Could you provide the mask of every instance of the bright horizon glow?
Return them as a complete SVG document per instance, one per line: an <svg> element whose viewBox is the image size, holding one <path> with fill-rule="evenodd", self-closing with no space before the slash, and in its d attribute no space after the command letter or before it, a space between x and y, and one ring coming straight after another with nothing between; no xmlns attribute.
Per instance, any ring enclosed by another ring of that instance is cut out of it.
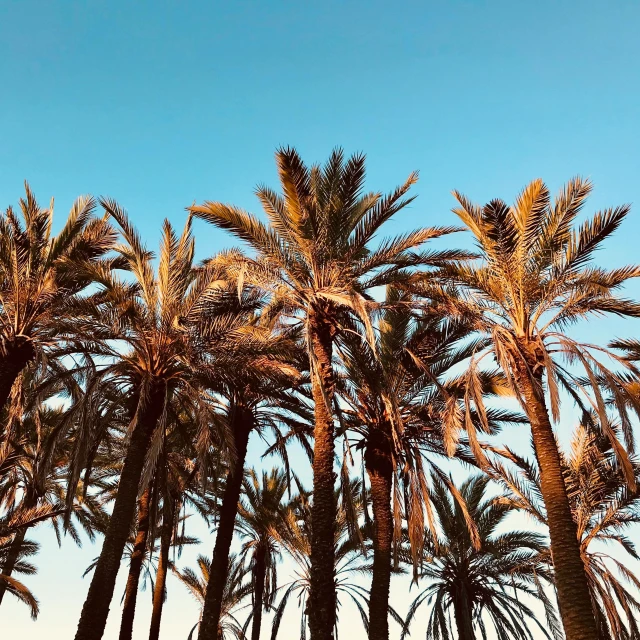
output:
<svg viewBox="0 0 640 640"><path fill-rule="evenodd" d="M252 189L261 182L277 186L273 153L279 145L294 145L308 163L325 161L334 145L368 153L368 188L387 192L415 169L421 170L417 201L384 228L387 236L423 225L455 224L450 191L455 188L479 203L498 196L509 202L533 178L542 176L553 193L575 173L591 177L596 187L585 212L629 202L637 203L622 228L596 257L604 267L639 262L640 212L640 42L637 37L640 4L624 0L614 3L472 1L384 3L380 1L304 3L286 2L85 2L5 1L0 11L0 77L4 91L0 107L0 206L16 205L26 178L42 205L55 196L58 226L79 194L111 195L127 210L151 250L157 248L162 219L168 217L178 229L184 224L186 206L206 199L228 201L256 212L260 210ZM80 576L100 549L87 543L79 551L68 538L58 551L51 528L42 525L35 536L44 545L35 560L40 573L24 579L41 602L40 619L33 624L26 608L8 595L0 610L3 637L71 640L90 581ZM183 640L197 618L199 609L183 587L170 577L160 638ZM610 336L633 336L637 325L611 319L595 320L574 330L583 338L599 342ZM230 236L198 221L194 224L199 258L237 244ZM340 636L352 640L365 637L357 612L347 608L340 614ZM133 638L147 638L150 613L150 591L140 593ZM392 583L392 603L404 615L416 591L404 578ZM200 524L193 531L204 543L186 551L178 564L194 564L196 553L212 554L214 539ZM116 640L125 573L121 571L104 640ZM298 638L299 613L291 610L278 637ZM272 459L261 462L259 442L252 437L248 464L272 466ZM528 451L528 429L509 433L509 443ZM469 238L459 234L443 240L439 246L469 246ZM567 409L560 428L563 439L573 427L574 413ZM424 625L416 624L411 637L424 637ZM269 638L270 616L265 616L262 638ZM391 639L398 639L397 626L391 623ZM629 294L640 297L637 283Z"/></svg>

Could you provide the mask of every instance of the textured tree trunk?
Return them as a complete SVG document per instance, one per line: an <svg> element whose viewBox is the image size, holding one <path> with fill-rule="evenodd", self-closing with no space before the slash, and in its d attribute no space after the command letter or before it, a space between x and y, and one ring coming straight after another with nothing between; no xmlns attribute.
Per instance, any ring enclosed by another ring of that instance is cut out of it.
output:
<svg viewBox="0 0 640 640"><path fill-rule="evenodd" d="M260 636L261 625L263 606L265 582L266 576L266 550L261 548L256 556L255 577L255 582L253 598L253 615L251 640L259 640Z"/></svg>
<svg viewBox="0 0 640 640"><path fill-rule="evenodd" d="M154 430L163 411L166 397L166 385L158 384L148 390L146 401L144 405L139 404L136 413L136 425L132 434L120 479L114 505L100 555L82 611L75 638L77 640L100 640L103 635L113 594L115 583L123 552L135 511L138 489L146 455Z"/></svg>
<svg viewBox="0 0 640 640"><path fill-rule="evenodd" d="M393 466L389 438L377 427L372 429L365 451L365 464L371 487L373 518L373 542L374 548L371 587L369 605L369 640L388 640L389 636L388 614L391 571L391 560L393 529L393 521L391 505L391 499L393 475Z"/></svg>
<svg viewBox="0 0 640 640"><path fill-rule="evenodd" d="M154 589L151 622L150 627L149 640L158 640L159 636L162 613L165 596L166 579L168 570L169 554L173 530L173 502L170 496L165 496L164 501L160 554Z"/></svg>
<svg viewBox="0 0 640 640"><path fill-rule="evenodd" d="M313 500L311 510L311 554L310 591L308 607L311 640L333 640L336 616L335 567L335 551L334 544L336 516L334 457L334 419L332 407L334 391L334 380L332 362L332 328L320 312L312 312L309 323L309 339L315 361L312 365L312 389L315 415L313 473Z"/></svg>
<svg viewBox="0 0 640 640"><path fill-rule="evenodd" d="M231 421L233 429L235 452L235 461L228 474L222 502L208 585L206 592L198 640L217 640L218 630L224 589L228 574L229 555L235 524L241 490L249 436L254 424L254 419L250 410L240 405L235 405L232 409Z"/></svg>
<svg viewBox="0 0 640 640"><path fill-rule="evenodd" d="M473 621L471 605L464 591L459 591L453 600L454 612L459 640L475 640L475 635L473 627Z"/></svg>
<svg viewBox="0 0 640 640"><path fill-rule="evenodd" d="M16 533L13 540L8 554L2 569L2 575L10 577L20 556L22 545L25 539L28 528L24 527ZM6 584L0 581L0 604L2 603L6 590Z"/></svg>
<svg viewBox="0 0 640 640"><path fill-rule="evenodd" d="M517 362L514 371L517 383L524 400L524 407L531 425L535 453L540 471L541 490L547 513L560 614L567 640L598 640L599 636L592 606L585 569L581 556L576 524L573 520L561 466L560 457L546 405L542 380L542 366L532 358L528 366L522 361Z"/></svg>
<svg viewBox="0 0 640 640"><path fill-rule="evenodd" d="M128 577L126 586L119 640L132 640L132 635L139 581L142 567L145 556L149 529L149 517L151 497L151 487L148 487L138 501L138 519L137 532L131 557Z"/></svg>
<svg viewBox="0 0 640 640"><path fill-rule="evenodd" d="M18 337L11 341L0 340L0 410L3 409L9 398L14 383L22 371L35 357L35 351L31 340L23 337Z"/></svg>

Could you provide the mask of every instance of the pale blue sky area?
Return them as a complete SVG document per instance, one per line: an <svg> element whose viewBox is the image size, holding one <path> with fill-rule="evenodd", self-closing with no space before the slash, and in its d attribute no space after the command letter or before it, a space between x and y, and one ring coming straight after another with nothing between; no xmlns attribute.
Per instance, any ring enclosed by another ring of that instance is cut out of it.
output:
<svg viewBox="0 0 640 640"><path fill-rule="evenodd" d="M127 208L152 249L156 246L163 217L181 226L186 205L205 199L223 200L256 209L253 187L260 182L275 184L274 151L280 145L295 145L309 162L324 160L334 145L368 153L369 188L387 191L419 168L418 200L386 229L389 234L421 225L453 223L451 189L456 188L479 202L499 195L509 201L528 180L542 176L553 191L574 174L590 175L597 187L589 209L640 200L640 80L640 3L630 1L602 2L378 2L73 2L0 0L0 207L15 203L27 178L43 204L54 195L60 219L79 193L109 194ZM40 623L31 624L25 608L7 602L0 610L0 624L7 637L34 637L37 629L53 640L72 639L88 581L79 577L97 550L89 546L78 553L68 540L60 553L45 528L38 576L28 580L43 605ZM161 637L183 639L198 613L182 586L171 582ZM637 260L640 212L638 208L600 257L607 266ZM231 243L225 234L197 224L198 254L204 257ZM629 327L604 319L575 330L593 341ZM149 597L143 595L135 635L142 639L148 633ZM342 615L341 634L364 637L352 612ZM117 638L120 589L114 599L106 640ZM404 584L399 584L393 598L403 614L409 604ZM281 637L296 637L298 614L289 619ZM203 531L205 552L210 554L214 539ZM467 244L461 236L446 243ZM418 625L412 637L423 635Z"/></svg>

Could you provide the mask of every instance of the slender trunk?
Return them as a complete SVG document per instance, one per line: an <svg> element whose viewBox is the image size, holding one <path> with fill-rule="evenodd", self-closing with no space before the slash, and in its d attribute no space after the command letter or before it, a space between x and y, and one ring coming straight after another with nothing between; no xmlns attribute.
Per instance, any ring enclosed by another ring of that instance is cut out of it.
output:
<svg viewBox="0 0 640 640"><path fill-rule="evenodd" d="M131 640L140 575L146 551L149 528L149 517L151 497L151 487L148 487L138 501L138 519L137 532L131 557L128 577L126 586L119 640Z"/></svg>
<svg viewBox="0 0 640 640"><path fill-rule="evenodd" d="M9 399L13 385L16 380L22 371L35 357L35 352L32 341L27 338L19 337L11 341L0 340L0 410L2 410Z"/></svg>
<svg viewBox="0 0 640 640"><path fill-rule="evenodd" d="M163 411L166 397L166 385L157 384L148 391L144 405L139 404L136 414L136 424L131 437L118 486L117 494L100 555L82 611L76 634L75 640L100 640L103 636L123 551L131 526L135 511L139 484L147 452L154 430Z"/></svg>
<svg viewBox="0 0 640 640"><path fill-rule="evenodd" d="M454 611L455 618L458 635L459 640L475 640L475 635L473 627L473 621L471 604L464 589L460 589L453 599Z"/></svg>
<svg viewBox="0 0 640 640"><path fill-rule="evenodd" d="M235 452L235 461L228 474L222 502L208 585L205 597L198 640L217 640L224 588L228 574L229 555L235 524L242 483L249 436L254 424L254 419L250 410L240 405L235 405L232 410L231 421L233 429Z"/></svg>
<svg viewBox="0 0 640 640"><path fill-rule="evenodd" d="M373 514L373 542L374 548L371 587L369 605L369 640L388 640L389 636L388 614L391 571L391 559L393 528L393 521L391 505L391 498L393 475L393 466L389 439L377 427L372 429L365 451L365 465L370 482Z"/></svg>
<svg viewBox="0 0 640 640"><path fill-rule="evenodd" d="M26 535L28 527L23 527L16 533L10 547L9 552L3 565L1 575L10 577L19 558ZM0 604L2 603L6 590L6 583L0 581Z"/></svg>
<svg viewBox="0 0 640 640"><path fill-rule="evenodd" d="M310 345L313 353L312 374L312 389L315 415L313 473L313 500L311 510L311 554L310 591L308 607L311 640L333 640L336 620L335 562L335 547L336 501L334 492L336 477L334 470L334 419L332 407L334 388L334 380L332 362L332 330L327 320L317 312L313 312L309 321Z"/></svg>
<svg viewBox="0 0 640 640"><path fill-rule="evenodd" d="M559 453L545 401L542 378L542 367L533 361L528 366L519 360L514 371L531 427L535 452L540 471L541 490L546 509L560 614L567 640L598 640L598 634L584 565L581 556L576 524L573 519L563 475Z"/></svg>
<svg viewBox="0 0 640 640"><path fill-rule="evenodd" d="M254 580L253 607L253 616L251 640L259 640L260 635L264 596L264 592L266 576L266 550L260 546L257 554L255 567Z"/></svg>
<svg viewBox="0 0 640 640"><path fill-rule="evenodd" d="M164 499L163 518L161 538L160 556L156 576L153 598L153 603L149 637L149 640L158 640L159 636L163 605L164 604L166 580L168 568L170 546L172 537L174 520L173 515L173 502L170 496L166 495Z"/></svg>

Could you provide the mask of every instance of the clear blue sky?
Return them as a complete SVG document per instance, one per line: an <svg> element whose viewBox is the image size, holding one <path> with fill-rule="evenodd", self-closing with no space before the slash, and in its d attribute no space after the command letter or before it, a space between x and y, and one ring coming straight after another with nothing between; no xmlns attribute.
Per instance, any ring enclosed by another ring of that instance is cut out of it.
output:
<svg viewBox="0 0 640 640"><path fill-rule="evenodd" d="M540 175L554 191L575 173L591 176L597 186L591 208L640 200L640 39L640 3L630 1L602 2L282 2L43 2L3 0L0 4L0 207L15 203L27 178L44 204L54 195L61 218L79 193L109 194L125 206L153 248L164 216L182 225L185 207L194 200L217 199L255 208L252 190L258 182L275 183L273 152L278 145L294 144L309 161L323 160L334 145L368 153L370 188L388 190L415 168L421 171L417 202L388 231L399 231L422 224L452 223L450 189L457 188L480 202L499 195L509 200L529 180ZM70 544L59 554L47 543L47 558L39 557L40 576L31 581L43 604L43 621L55 639L71 638L87 581L79 582L77 570L96 550L83 550L82 560L69 560ZM640 213L638 209L601 256L605 264L619 264L637 259ZM196 610L177 597L174 585L167 610L176 624L164 637L180 637ZM3 606L0 618L3 628L29 638L36 628L19 608ZM223 234L198 225L199 255L208 255L230 242ZM68 589L71 605L64 612L60 594ZM609 325L603 320L590 335L595 338Z"/></svg>

